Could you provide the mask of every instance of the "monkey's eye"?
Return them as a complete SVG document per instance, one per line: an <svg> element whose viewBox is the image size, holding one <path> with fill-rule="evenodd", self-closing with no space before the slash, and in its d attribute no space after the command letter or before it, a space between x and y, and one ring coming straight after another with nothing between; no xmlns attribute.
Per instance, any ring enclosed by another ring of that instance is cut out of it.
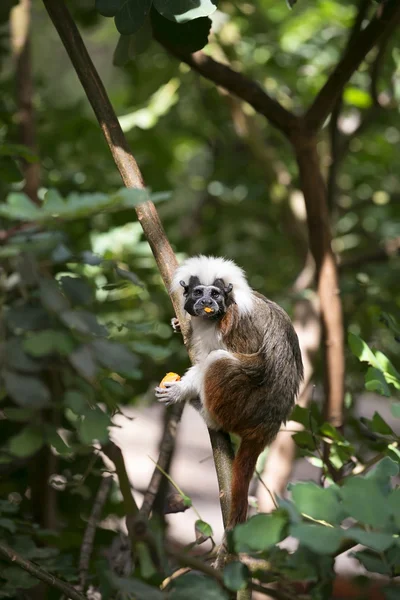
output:
<svg viewBox="0 0 400 600"><path fill-rule="evenodd" d="M194 297L197 297L198 298L202 296L202 291L200 290L194 290L193 293Z"/></svg>
<svg viewBox="0 0 400 600"><path fill-rule="evenodd" d="M220 297L220 292L219 292L216 290L212 290L211 293L212 298L213 298L217 299L216 298Z"/></svg>

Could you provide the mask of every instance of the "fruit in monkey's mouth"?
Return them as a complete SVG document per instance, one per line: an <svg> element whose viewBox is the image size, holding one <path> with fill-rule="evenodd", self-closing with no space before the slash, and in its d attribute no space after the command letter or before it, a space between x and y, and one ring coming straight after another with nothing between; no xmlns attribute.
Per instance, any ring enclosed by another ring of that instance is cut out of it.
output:
<svg viewBox="0 0 400 600"><path fill-rule="evenodd" d="M205 307L204 310L206 313L210 313L214 312L212 308L209 307Z"/></svg>
<svg viewBox="0 0 400 600"><path fill-rule="evenodd" d="M172 372L168 372L161 381L159 387L164 388L165 388L165 382L171 382L178 381L182 378L176 373Z"/></svg>

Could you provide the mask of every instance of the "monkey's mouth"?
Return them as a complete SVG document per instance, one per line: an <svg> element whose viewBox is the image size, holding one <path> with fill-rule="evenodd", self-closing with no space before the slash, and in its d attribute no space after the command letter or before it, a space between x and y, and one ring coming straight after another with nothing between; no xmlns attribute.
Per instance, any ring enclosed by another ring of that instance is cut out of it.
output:
<svg viewBox="0 0 400 600"><path fill-rule="evenodd" d="M214 303L210 306L211 305L204 306L200 304L196 304L194 307L195 314L200 317L207 318L211 318L216 316L219 312L219 307L217 303L213 302Z"/></svg>

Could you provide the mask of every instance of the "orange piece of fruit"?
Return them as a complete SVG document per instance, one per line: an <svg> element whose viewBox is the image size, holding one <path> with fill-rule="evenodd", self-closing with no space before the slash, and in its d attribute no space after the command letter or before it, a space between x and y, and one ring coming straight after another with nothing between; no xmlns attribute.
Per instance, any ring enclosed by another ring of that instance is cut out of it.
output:
<svg viewBox="0 0 400 600"><path fill-rule="evenodd" d="M172 372L168 372L161 381L159 387L164 388L165 388L165 382L171 382L178 381L182 378L176 373Z"/></svg>
<svg viewBox="0 0 400 600"><path fill-rule="evenodd" d="M208 313L213 312L213 308L212 310L210 307L206 307L205 306L204 311Z"/></svg>

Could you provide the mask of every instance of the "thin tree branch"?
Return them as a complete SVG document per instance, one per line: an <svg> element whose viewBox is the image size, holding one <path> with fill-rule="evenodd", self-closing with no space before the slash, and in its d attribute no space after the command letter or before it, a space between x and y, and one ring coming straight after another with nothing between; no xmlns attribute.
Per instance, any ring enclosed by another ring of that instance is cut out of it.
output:
<svg viewBox="0 0 400 600"><path fill-rule="evenodd" d="M400 18L400 3L396 0L387 0L379 5L375 15L366 28L353 38L352 42L346 49L341 59L305 114L305 120L310 132L315 133L320 129L326 119L332 111L345 85L367 54L374 46L383 34L394 30Z"/></svg>
<svg viewBox="0 0 400 600"><path fill-rule="evenodd" d="M4 559L13 564L15 564L23 569L39 580L60 591L68 598L72 600L87 600L86 597L71 586L50 573L38 565L30 561L25 559L3 543L0 543L0 554Z"/></svg>
<svg viewBox="0 0 400 600"><path fill-rule="evenodd" d="M236 71L229 66L221 63L215 60L201 51L191 54L185 54L176 47L164 46L170 53L183 62L187 64L194 70L207 79L224 88L234 95L250 104L257 112L263 115L276 127L281 131L288 135L291 130L297 126L298 118L266 93L258 83L250 79L246 76Z"/></svg>
<svg viewBox="0 0 400 600"><path fill-rule="evenodd" d="M135 516L140 512L133 496L130 482L128 477L124 460L121 450L114 442L110 441L102 449L104 453L114 464L116 471L123 500L124 509L126 516Z"/></svg>
<svg viewBox="0 0 400 600"><path fill-rule="evenodd" d="M98 120L124 184L128 187L140 189L144 188L143 179L139 168L130 150L118 120L102 83L75 24L63 0L42 0L63 43ZM149 200L136 207L137 216L155 258L159 270L167 289L169 290L173 274L177 266L176 258L166 236L154 204ZM181 327L184 340L186 347L189 325L178 294L170 292L170 296ZM171 418L179 420L184 406L182 402L171 413ZM189 355L193 362L194 355L189 347ZM229 495L229 490L220 490L224 494ZM216 461L216 469L220 468ZM226 459L225 466L230 461Z"/></svg>
<svg viewBox="0 0 400 600"><path fill-rule="evenodd" d="M157 462L157 466L154 470L140 510L140 516L145 519L149 518L155 500L163 480L164 476L160 468L164 471L167 471L175 445L177 430L181 414L181 408L178 404L171 407L169 417L166 422L163 435L160 446L160 454Z"/></svg>
<svg viewBox="0 0 400 600"><path fill-rule="evenodd" d="M89 570L90 557L91 557L97 525L100 519L103 508L108 496L113 480L112 476L103 477L96 496L88 522L86 528L81 546L81 549L79 563L80 585L83 592L86 588L87 577Z"/></svg>

